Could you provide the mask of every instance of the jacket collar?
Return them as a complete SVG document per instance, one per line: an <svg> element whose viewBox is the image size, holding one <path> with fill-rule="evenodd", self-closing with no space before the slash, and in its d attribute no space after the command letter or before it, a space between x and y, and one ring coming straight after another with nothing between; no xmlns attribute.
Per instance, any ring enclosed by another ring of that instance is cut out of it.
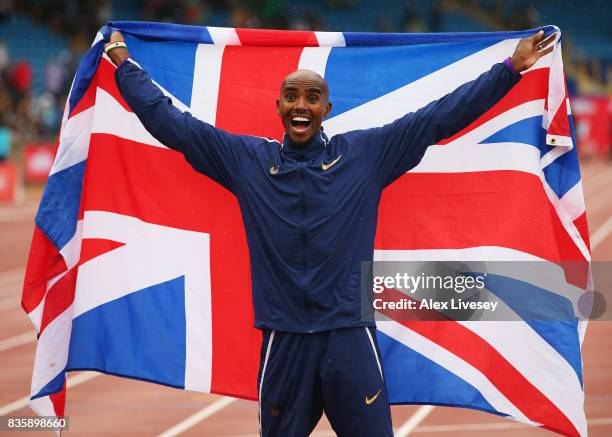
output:
<svg viewBox="0 0 612 437"><path fill-rule="evenodd" d="M287 158L299 161L313 161L323 153L329 140L321 128L321 131L315 135L313 137L307 144L298 147L293 144L287 134L284 134L283 138L281 154L286 156Z"/></svg>

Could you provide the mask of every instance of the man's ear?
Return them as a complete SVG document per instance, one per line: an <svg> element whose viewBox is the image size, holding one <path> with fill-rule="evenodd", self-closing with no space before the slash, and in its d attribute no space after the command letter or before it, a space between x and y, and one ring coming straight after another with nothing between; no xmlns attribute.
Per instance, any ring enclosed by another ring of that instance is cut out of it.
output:
<svg viewBox="0 0 612 437"><path fill-rule="evenodd" d="M280 115L280 101L278 98L276 101L277 115L281 116Z"/></svg>
<svg viewBox="0 0 612 437"><path fill-rule="evenodd" d="M324 113L324 118L327 118L331 112L332 106L331 102L328 101L327 104L326 109Z"/></svg>

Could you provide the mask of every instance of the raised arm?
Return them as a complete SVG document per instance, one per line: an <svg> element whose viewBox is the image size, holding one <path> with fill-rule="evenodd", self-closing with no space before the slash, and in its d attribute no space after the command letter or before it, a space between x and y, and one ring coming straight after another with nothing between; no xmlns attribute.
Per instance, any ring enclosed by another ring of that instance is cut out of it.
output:
<svg viewBox="0 0 612 437"><path fill-rule="evenodd" d="M408 114L385 126L367 131L368 145L366 152L369 160L375 167L374 171L382 184L387 185L418 164L422 158L427 147L453 135L469 125L499 101L521 78L520 72L530 67L542 56L550 52L552 47L544 49L554 38L553 34L544 40L542 31L519 42L513 56L504 62L495 65L476 79L462 85L454 91L416 111Z"/></svg>
<svg viewBox="0 0 612 437"><path fill-rule="evenodd" d="M164 145L182 153L190 164L198 171L205 174L229 189L233 191L237 176L241 174L240 163L249 159L250 151L248 138L233 135L195 118L190 113L181 111L173 105L171 99L165 96L151 80L147 73L129 59L129 55L120 32L113 32L107 48L107 54L118 68L115 73L116 82L123 97L149 133Z"/></svg>

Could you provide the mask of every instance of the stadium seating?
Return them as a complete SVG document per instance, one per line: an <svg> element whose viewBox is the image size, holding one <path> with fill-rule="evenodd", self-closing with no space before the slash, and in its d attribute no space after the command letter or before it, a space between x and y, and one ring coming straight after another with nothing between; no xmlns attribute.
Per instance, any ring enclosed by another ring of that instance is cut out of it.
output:
<svg viewBox="0 0 612 437"><path fill-rule="evenodd" d="M33 70L33 91L37 94L41 93L44 89L44 72L46 63L53 57L59 55L63 50L67 50L69 46L67 38L50 31L47 25L35 23L29 17L17 14L14 14L7 20L0 22L0 40L6 44L10 52L12 62L17 62L21 60L27 60L31 63Z"/></svg>

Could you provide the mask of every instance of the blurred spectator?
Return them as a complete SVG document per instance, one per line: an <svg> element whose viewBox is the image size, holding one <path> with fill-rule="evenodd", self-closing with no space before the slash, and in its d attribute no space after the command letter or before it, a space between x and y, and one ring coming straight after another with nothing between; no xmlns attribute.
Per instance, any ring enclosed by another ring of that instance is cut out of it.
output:
<svg viewBox="0 0 612 437"><path fill-rule="evenodd" d="M409 0L405 4L403 15L404 15L404 32L423 32L425 29L425 25L422 21L418 12L414 4Z"/></svg>
<svg viewBox="0 0 612 437"><path fill-rule="evenodd" d="M0 124L0 162L5 160L10 155L11 147L12 134L11 129L7 126Z"/></svg>
<svg viewBox="0 0 612 437"><path fill-rule="evenodd" d="M7 47L4 42L0 41L0 74L3 72L9 67L10 63L10 56L9 51Z"/></svg>
<svg viewBox="0 0 612 437"><path fill-rule="evenodd" d="M45 70L45 84L46 90L54 94L53 95L58 96L59 94L67 91L67 86L70 82L71 78L69 77L71 60L71 56L68 51L64 51L57 56L52 58L47 64Z"/></svg>
<svg viewBox="0 0 612 437"><path fill-rule="evenodd" d="M17 92L21 94L26 94L31 88L33 76L32 75L32 67L28 61L18 61L13 67L11 76L12 80L12 84Z"/></svg>
<svg viewBox="0 0 612 437"><path fill-rule="evenodd" d="M299 30L324 30L325 28L324 24L318 14L314 11L309 10L304 14L296 15L289 23L288 27L292 29ZM284 27L276 25L275 28L281 29L283 28L287 28L287 26ZM281 24L279 21L277 24Z"/></svg>
<svg viewBox="0 0 612 437"><path fill-rule="evenodd" d="M443 7L441 3L437 2L431 6L428 19L429 19L429 32L440 32L442 27L442 23Z"/></svg>
<svg viewBox="0 0 612 437"><path fill-rule="evenodd" d="M0 0L0 21L5 20L9 18L14 9L13 1L11 0Z"/></svg>
<svg viewBox="0 0 612 437"><path fill-rule="evenodd" d="M32 120L35 121L39 135L46 136L52 135L59 130L60 118L61 116L56 103L56 96L49 92L45 92L34 100L31 107L30 114Z"/></svg>
<svg viewBox="0 0 612 437"><path fill-rule="evenodd" d="M255 28L261 28L261 23L257 15L255 14L246 7L240 4L235 4L232 8L230 12L230 27Z"/></svg>

